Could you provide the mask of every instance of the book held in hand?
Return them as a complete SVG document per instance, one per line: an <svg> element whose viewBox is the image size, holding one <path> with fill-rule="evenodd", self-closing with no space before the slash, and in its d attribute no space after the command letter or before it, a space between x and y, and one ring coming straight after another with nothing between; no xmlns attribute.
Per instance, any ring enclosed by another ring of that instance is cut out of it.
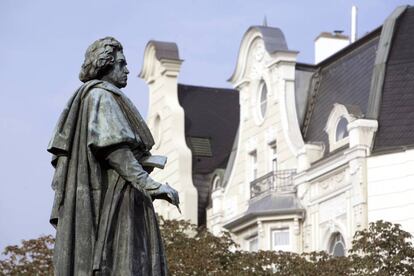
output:
<svg viewBox="0 0 414 276"><path fill-rule="evenodd" d="M156 155L150 155L152 156L147 156L141 159L140 162L142 166L149 167L155 167L160 169L164 169L165 165L167 161L167 157L166 156Z"/></svg>

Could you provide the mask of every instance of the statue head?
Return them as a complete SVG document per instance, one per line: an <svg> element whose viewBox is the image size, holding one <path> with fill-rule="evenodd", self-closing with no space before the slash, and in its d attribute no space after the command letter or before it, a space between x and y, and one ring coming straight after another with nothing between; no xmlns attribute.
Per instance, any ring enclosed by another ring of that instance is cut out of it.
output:
<svg viewBox="0 0 414 276"><path fill-rule="evenodd" d="M86 82L95 79L101 79L110 82L119 88L125 87L127 83L127 75L129 72L126 66L127 64L123 52L123 48L119 41L112 37L105 37L94 42L89 46L85 54L85 59L80 71L79 77L82 82Z"/></svg>

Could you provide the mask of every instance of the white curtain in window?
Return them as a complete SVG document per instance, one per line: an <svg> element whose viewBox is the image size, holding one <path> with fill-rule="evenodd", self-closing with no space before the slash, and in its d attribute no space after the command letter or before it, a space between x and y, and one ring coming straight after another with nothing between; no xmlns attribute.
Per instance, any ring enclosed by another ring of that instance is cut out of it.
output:
<svg viewBox="0 0 414 276"><path fill-rule="evenodd" d="M290 240L289 229L280 229L276 230L273 230L272 233L272 244L273 250L277 250L288 251L290 250Z"/></svg>
<svg viewBox="0 0 414 276"><path fill-rule="evenodd" d="M276 246L287 245L289 244L289 233L286 229L286 231L278 231L274 233L275 244Z"/></svg>

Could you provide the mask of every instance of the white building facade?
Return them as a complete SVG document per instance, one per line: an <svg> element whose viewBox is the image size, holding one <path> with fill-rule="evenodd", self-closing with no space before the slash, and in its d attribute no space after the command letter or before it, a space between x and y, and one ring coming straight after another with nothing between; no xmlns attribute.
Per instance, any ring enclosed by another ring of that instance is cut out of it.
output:
<svg viewBox="0 0 414 276"><path fill-rule="evenodd" d="M324 250L336 255L344 255L349 248L355 231L366 228L369 222L381 219L401 224L404 229L414 234L414 133L413 121L414 117L414 66L409 65L414 59L414 51L404 47L412 41L410 34L414 25L414 8L400 6L379 28L315 65L303 64L296 60L298 52L290 50L281 29L264 26L253 26L247 30L242 40L235 70L230 80L235 90L226 92L237 96L238 121L236 125L237 133L228 133L226 137L231 137L231 147L226 146L227 157L212 167L198 165L198 161L215 160L217 139L204 140L208 135L189 134L185 118L194 116L183 104L183 94L177 95L177 78L181 62L175 44L162 48L166 44L149 43L146 50L143 70L140 75L148 83L150 91L149 125L159 143L153 153L167 155L170 159L165 171L158 171L154 177L158 180L167 181L179 190L185 219L195 222L205 208L205 224L213 233L229 231L244 250L280 250L298 252ZM178 215L166 206L156 209L165 216L174 218ZM205 143L195 146L194 137Z"/></svg>

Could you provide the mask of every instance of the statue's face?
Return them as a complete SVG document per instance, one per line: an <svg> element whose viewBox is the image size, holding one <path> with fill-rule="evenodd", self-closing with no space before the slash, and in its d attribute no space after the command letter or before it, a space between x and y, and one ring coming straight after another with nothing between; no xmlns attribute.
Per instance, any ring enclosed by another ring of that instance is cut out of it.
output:
<svg viewBox="0 0 414 276"><path fill-rule="evenodd" d="M119 88L124 88L127 84L127 75L129 74L129 70L127 68L127 63L125 57L122 52L123 51L117 51L116 54L114 66L110 72L102 78L102 79L107 81L113 84Z"/></svg>

